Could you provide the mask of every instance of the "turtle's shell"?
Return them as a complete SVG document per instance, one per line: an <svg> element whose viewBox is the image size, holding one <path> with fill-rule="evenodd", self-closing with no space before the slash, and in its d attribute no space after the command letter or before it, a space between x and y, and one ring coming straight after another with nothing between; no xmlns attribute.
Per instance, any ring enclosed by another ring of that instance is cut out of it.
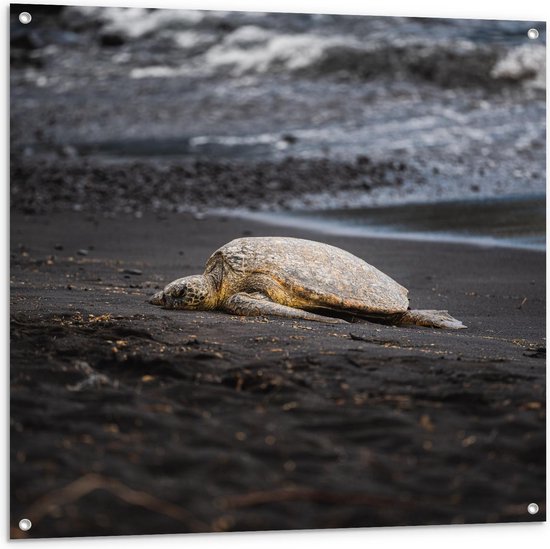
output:
<svg viewBox="0 0 550 549"><path fill-rule="evenodd" d="M236 239L218 249L208 260L206 268L207 272L222 259L230 268L232 278L241 282L240 288L246 290L246 280L258 280L258 275L276 281L293 301L288 303L298 307L302 306L319 307L339 310L386 314L405 312L408 306L407 290L388 276L359 258L341 249L322 243L301 239L282 237L252 237Z"/></svg>

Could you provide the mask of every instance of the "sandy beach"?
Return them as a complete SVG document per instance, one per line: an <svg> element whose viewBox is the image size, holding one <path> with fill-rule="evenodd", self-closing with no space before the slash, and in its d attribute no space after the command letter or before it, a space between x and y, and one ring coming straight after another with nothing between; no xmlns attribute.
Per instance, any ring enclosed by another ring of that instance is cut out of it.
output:
<svg viewBox="0 0 550 549"><path fill-rule="evenodd" d="M279 234L319 239L319 235L234 219L182 215L104 220L69 212L42 216L12 215L11 315L12 519L14 526L22 515L33 521L33 537L181 532L231 531L544 520L545 508L535 517L525 512L528 502L545 500L545 332L544 253L507 249L486 249L457 245L323 236L323 240L361 256L409 288L413 307L446 308L469 327L459 332L417 328L398 328L366 323L335 325L267 318L239 318L219 313L163 311L147 303L147 297L175 277L200 272L211 251L233 237ZM13 527L12 537L25 535Z"/></svg>

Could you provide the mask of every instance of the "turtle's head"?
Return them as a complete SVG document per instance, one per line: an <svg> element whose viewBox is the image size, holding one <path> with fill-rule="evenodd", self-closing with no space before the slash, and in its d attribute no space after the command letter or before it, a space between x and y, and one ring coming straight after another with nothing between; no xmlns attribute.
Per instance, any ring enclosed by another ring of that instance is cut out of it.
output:
<svg viewBox="0 0 550 549"><path fill-rule="evenodd" d="M168 309L208 310L216 307L216 290L212 280L208 276L200 275L194 275L175 280L167 285L163 290L158 292L150 298L150 303Z"/></svg>

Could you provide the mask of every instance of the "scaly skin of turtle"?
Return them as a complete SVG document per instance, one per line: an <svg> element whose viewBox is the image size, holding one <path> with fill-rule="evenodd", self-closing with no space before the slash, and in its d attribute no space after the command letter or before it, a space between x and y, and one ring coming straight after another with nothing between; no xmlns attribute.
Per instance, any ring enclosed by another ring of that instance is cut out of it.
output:
<svg viewBox="0 0 550 549"><path fill-rule="evenodd" d="M312 313L299 309L273 302L264 296L260 297L242 292L230 297L224 304L223 308L225 312L241 316L264 316L262 315L308 320L326 323L337 324L346 324L347 322L342 319L323 316Z"/></svg>

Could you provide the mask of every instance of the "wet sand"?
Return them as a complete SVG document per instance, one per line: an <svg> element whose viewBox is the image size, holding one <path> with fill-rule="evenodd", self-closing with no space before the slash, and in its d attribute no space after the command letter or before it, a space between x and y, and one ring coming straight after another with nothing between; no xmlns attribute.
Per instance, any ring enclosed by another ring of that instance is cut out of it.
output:
<svg viewBox="0 0 550 549"><path fill-rule="evenodd" d="M11 450L11 537L26 536L15 526L23 515L34 522L29 537L70 536L493 522L541 521L545 516L545 255L539 252L471 247L453 244L329 236L235 219L170 214L104 219L97 214L61 212L28 216L14 212L11 221ZM469 327L456 333L422 328L397 328L365 323L334 325L269 318L239 318L219 313L163 311L146 303L147 296L178 276L200 272L210 252L234 237L273 234L320 239L359 255L409 288L412 308L446 308ZM526 505L534 500L540 507L539 515L528 515Z"/></svg>

